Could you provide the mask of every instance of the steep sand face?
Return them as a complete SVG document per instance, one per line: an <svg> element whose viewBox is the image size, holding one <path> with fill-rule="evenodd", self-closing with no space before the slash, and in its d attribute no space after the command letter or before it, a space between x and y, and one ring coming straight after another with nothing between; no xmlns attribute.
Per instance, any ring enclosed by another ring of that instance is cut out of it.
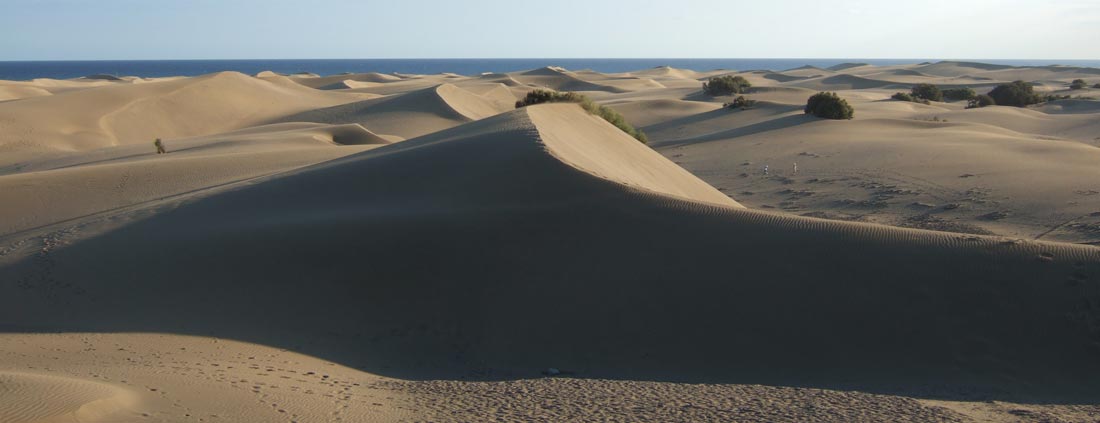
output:
<svg viewBox="0 0 1100 423"><path fill-rule="evenodd" d="M734 200L669 161L598 117L576 113L577 105L565 104L536 107L530 110L529 116L536 128L541 128L539 135L551 153L562 161L586 172L627 186L685 199L741 208Z"/></svg>
<svg viewBox="0 0 1100 423"><path fill-rule="evenodd" d="M0 305L10 328L198 333L290 348L392 377L529 377L548 367L570 370L579 376L837 386L887 392L899 386L949 385L991 394L1004 389L1036 395L1081 395L1096 392L1098 319L1100 252L1097 248L931 232L769 214L665 195L652 187L623 185L611 171L636 177L643 171L600 162L629 144L598 131L573 132L572 125L609 127L572 106L535 106L183 203L167 203L139 214L122 214L32 236L6 254L0 280L12 281ZM65 315L51 313L64 303Z"/></svg>

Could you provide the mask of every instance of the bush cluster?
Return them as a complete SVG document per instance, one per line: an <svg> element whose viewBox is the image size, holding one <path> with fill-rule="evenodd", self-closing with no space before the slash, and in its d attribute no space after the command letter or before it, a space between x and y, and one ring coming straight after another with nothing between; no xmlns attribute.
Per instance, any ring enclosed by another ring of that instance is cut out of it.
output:
<svg viewBox="0 0 1100 423"><path fill-rule="evenodd" d="M1071 89L1075 90L1079 90L1084 89L1088 87L1087 83L1082 79L1076 79L1071 82L1070 87Z"/></svg>
<svg viewBox="0 0 1100 423"><path fill-rule="evenodd" d="M752 86L748 80L741 76L736 76L727 75L723 76L710 78L708 81L703 83L703 91L707 94L713 96L722 96L743 93L745 89Z"/></svg>
<svg viewBox="0 0 1100 423"><path fill-rule="evenodd" d="M516 102L516 109L532 105L546 103L577 103L590 114L597 115L644 144L649 142L645 133L626 122L623 116L611 108L597 104L584 95L570 92L560 92L537 89L527 93L524 99Z"/></svg>
<svg viewBox="0 0 1100 423"><path fill-rule="evenodd" d="M967 109L986 107L998 104L994 100L991 96L985 94L977 95L968 101Z"/></svg>
<svg viewBox="0 0 1100 423"><path fill-rule="evenodd" d="M924 104L929 104L928 100L916 98L912 95L908 93L898 92L891 96L891 99L900 101L913 102Z"/></svg>
<svg viewBox="0 0 1100 423"><path fill-rule="evenodd" d="M1100 89L1100 83L1096 83L1098 84L1093 85L1092 88Z"/></svg>
<svg viewBox="0 0 1100 423"><path fill-rule="evenodd" d="M995 102L995 104L1005 106L1025 107L1032 104L1036 104L1042 102L1043 98L1034 92L1032 85L1022 81L1015 81L1011 83L998 85L988 94Z"/></svg>
<svg viewBox="0 0 1100 423"><path fill-rule="evenodd" d="M972 89L968 87L962 88L955 88L947 89L943 90L943 97L948 100L955 101L969 100L973 99L977 96L976 92Z"/></svg>
<svg viewBox="0 0 1100 423"><path fill-rule="evenodd" d="M912 87L911 92L912 97L930 101L943 101L944 96L939 87L935 85L926 83L922 83Z"/></svg>
<svg viewBox="0 0 1100 423"><path fill-rule="evenodd" d="M854 115L854 109L843 99L833 92L821 92L810 97L807 102L804 112L821 118L842 120L840 119L852 119Z"/></svg>
<svg viewBox="0 0 1100 423"><path fill-rule="evenodd" d="M723 104L723 108L729 108L734 109L738 108L742 110L750 109L755 105L756 101L754 100L747 99L743 96L739 96L732 102Z"/></svg>

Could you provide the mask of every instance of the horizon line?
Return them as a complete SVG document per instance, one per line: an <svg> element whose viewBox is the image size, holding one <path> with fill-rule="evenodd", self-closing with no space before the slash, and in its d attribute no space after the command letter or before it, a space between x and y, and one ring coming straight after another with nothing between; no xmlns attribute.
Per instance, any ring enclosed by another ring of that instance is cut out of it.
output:
<svg viewBox="0 0 1100 423"><path fill-rule="evenodd" d="M1093 59L1041 58L956 58L920 57L891 57L887 58L879 57L513 57L390 57L368 58L310 58L305 58L154 58L132 59L125 58L117 59L113 58L101 59L2 59L0 63L21 62L104 62L127 61L281 61L304 60L457 60L882 60L901 61L905 60L970 61L981 61L985 60L1000 61L1056 61L1079 62L1100 61L1100 58Z"/></svg>

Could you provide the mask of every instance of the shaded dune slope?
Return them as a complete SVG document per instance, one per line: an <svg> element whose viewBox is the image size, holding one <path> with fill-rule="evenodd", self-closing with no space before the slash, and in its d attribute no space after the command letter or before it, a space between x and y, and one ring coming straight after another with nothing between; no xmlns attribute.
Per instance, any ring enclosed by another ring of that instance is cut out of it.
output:
<svg viewBox="0 0 1100 423"><path fill-rule="evenodd" d="M472 377L495 379L537 376L539 369L555 367L591 377L837 386L888 391L897 385L996 390L1010 386L1040 394L1094 395L1100 369L1100 248L912 230L776 215L724 205L688 176L675 176L670 163L632 149L637 142L572 106L552 105L526 108L182 203L165 204L158 212L92 238L69 238L65 229L40 236L57 247L40 248L30 241L0 257L0 323L10 331L60 330L177 332L234 338L298 350L384 375L408 378ZM91 221L79 230L95 232Z"/></svg>
<svg viewBox="0 0 1100 423"><path fill-rule="evenodd" d="M284 122L301 121L340 124L354 123L359 124L378 134L389 134L410 138L423 135L494 115L515 107L500 101L498 96L487 98L448 83L407 93L299 113L279 119Z"/></svg>

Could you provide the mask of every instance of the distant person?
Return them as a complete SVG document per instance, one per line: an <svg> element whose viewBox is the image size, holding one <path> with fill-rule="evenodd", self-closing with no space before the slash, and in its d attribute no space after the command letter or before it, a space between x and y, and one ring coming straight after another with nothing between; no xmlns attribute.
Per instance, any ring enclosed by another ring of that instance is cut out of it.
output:
<svg viewBox="0 0 1100 423"><path fill-rule="evenodd" d="M768 165L764 165L763 170L763 174L765 175L769 175L769 167Z"/></svg>
<svg viewBox="0 0 1100 423"><path fill-rule="evenodd" d="M160 138L158 138L154 141L154 145L156 149L157 154L166 154L167 152Z"/></svg>
<svg viewBox="0 0 1100 423"><path fill-rule="evenodd" d="M797 162L794 162L793 165L793 174L797 174L798 172L798 166Z"/></svg>

